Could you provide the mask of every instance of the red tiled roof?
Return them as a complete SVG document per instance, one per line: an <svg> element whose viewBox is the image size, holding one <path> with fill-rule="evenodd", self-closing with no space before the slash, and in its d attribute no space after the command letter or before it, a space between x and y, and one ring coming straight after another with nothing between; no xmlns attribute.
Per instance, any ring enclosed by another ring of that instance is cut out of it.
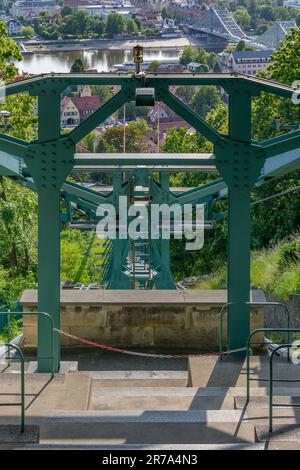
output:
<svg viewBox="0 0 300 470"><path fill-rule="evenodd" d="M89 96L85 97L70 97L70 98L79 111L80 112L87 110L91 110L95 111L99 108L100 104L100 100L99 96Z"/></svg>

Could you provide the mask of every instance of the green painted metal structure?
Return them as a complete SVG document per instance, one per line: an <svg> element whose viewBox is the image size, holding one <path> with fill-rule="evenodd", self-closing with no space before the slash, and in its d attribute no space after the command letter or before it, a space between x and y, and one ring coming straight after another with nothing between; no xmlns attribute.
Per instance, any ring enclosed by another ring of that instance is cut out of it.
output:
<svg viewBox="0 0 300 470"><path fill-rule="evenodd" d="M217 193L228 187L229 210L228 247L228 299L229 305L228 326L228 349L237 349L245 346L249 333L250 249L250 191L264 176L265 165L269 163L269 171L280 166L276 160L284 157L285 165L299 163L299 154L292 155L300 146L300 130L262 142L252 141L251 136L251 99L263 92L272 93L289 99L295 90L288 86L252 77L223 74L141 74L123 75L110 74L59 74L45 75L6 84L6 95L27 92L38 98L38 138L31 143L0 133L1 165L19 182L37 191L39 208L38 229L38 310L51 313L55 328L60 328L60 204L62 195L67 193L69 197L82 198L86 203L91 203L89 210L94 211L94 206L103 203L103 195L94 193L65 181L72 169L110 169L115 172L113 193L108 197L114 199L123 191L128 194L131 185L122 181L120 174L130 167L134 170L133 178L140 177L141 165L145 177L145 166L149 174L160 171L162 180L149 182L149 187L157 189L151 196L162 191L172 199L166 174L174 171L218 171L223 181L212 183L210 187L196 189L197 194L179 196L194 201ZM214 153L210 155L180 155L164 154L152 155L102 154L84 155L75 153L75 144L127 102L135 101L137 93L141 101L142 89L152 89L156 100L163 102L214 145ZM119 85L120 91L68 134L60 134L60 106L61 94L69 85ZM220 134L171 92L170 86L190 85L197 86L214 85L222 87L229 94L229 135ZM111 281L109 288L133 288L120 270L120 260L126 251L120 240L116 239L111 262L108 268ZM38 357L51 357L51 331L44 318L38 318ZM155 242L152 247L160 265L167 267L162 272L164 279L156 283L157 288L171 288L167 243L162 246L160 253ZM55 338L55 371L59 369L60 345L58 334ZM39 359L39 371L51 371L51 364Z"/></svg>

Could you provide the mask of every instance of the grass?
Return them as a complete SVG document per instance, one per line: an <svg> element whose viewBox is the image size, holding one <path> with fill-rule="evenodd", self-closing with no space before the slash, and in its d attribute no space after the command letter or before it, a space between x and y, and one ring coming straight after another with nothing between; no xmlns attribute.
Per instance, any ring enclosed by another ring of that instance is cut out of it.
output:
<svg viewBox="0 0 300 470"><path fill-rule="evenodd" d="M287 300L290 295L296 294L300 294L300 233L291 238L283 241L271 248L262 250L258 252L253 252L251 263L251 284L252 288L261 289L274 295L283 300ZM227 273L226 272L226 266L223 266L214 273L208 276L204 276L196 286L195 289L222 289L226 288Z"/></svg>

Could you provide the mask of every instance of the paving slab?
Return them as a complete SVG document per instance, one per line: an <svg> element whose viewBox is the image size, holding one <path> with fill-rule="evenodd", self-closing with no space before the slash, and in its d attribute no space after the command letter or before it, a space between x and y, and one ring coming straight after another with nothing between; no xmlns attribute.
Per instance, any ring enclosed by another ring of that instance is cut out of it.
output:
<svg viewBox="0 0 300 470"><path fill-rule="evenodd" d="M269 433L269 429L267 425L258 425L255 427L256 437L258 442L263 442L267 441L274 442L294 442L298 443L300 448L300 425L287 425L283 424L281 425L274 425L272 433Z"/></svg>

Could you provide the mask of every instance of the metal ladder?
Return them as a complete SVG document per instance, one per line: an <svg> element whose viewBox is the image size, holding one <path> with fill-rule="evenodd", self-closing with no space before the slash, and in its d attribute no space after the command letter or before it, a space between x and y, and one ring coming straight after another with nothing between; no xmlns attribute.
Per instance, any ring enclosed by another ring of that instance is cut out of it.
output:
<svg viewBox="0 0 300 470"><path fill-rule="evenodd" d="M140 199L135 194L135 187L134 178L132 178L130 182L129 198L130 204L134 204L138 202L144 202L148 209L149 218L148 221L148 233L146 237L136 240L130 239L130 248L127 260L127 271L131 279L133 289L145 289L150 287L152 282L153 274L151 259L151 239L150 235L151 231L150 226L151 228L151 206L150 183L150 178L149 181L149 186L147 198Z"/></svg>

